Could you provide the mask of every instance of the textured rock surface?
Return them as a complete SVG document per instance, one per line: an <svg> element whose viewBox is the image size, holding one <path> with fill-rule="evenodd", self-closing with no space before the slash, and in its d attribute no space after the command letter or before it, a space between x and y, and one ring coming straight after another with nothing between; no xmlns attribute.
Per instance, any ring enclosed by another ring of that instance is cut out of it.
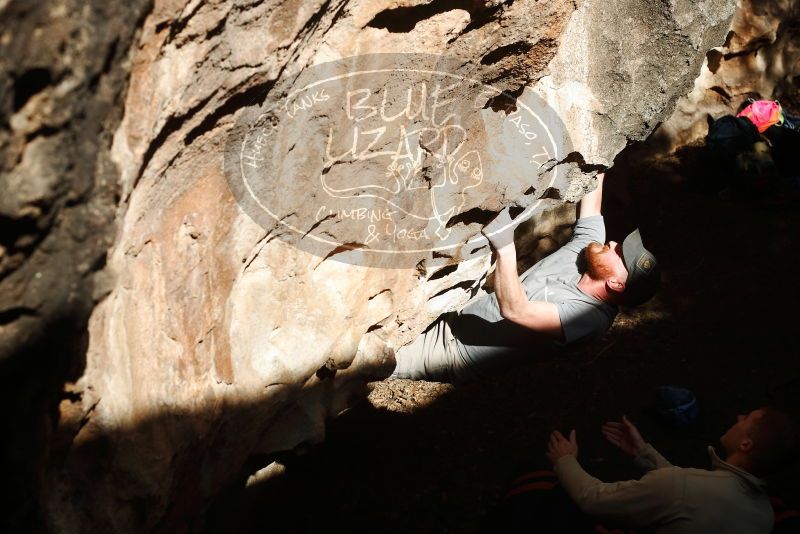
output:
<svg viewBox="0 0 800 534"><path fill-rule="evenodd" d="M122 117L130 52L150 2L133 0L118 5L103 1L57 0L46 2L0 1L0 243L0 398L4 407L2 418L5 435L0 450L3 474L11 487L0 522L0 530L14 531L1 525L35 523L39 514L34 503L48 449L57 441L51 439L64 380L81 376L86 345L86 323L95 302L111 289L102 273L107 251L114 239L114 221L118 200L119 171L110 158L111 139Z"/></svg>
<svg viewBox="0 0 800 534"><path fill-rule="evenodd" d="M729 0L672 0L463 2L381 1L156 1L139 28L136 20L147 11L128 1L130 11L107 15L111 21L126 19L129 33L113 48L77 62L83 69L97 59L112 72L131 70L121 123L88 122L89 112L56 106L79 136L71 146L100 156L102 165L73 173L85 179L113 181L119 192L115 237L104 272L113 279L110 294L95 308L89 323L89 343L82 377L68 384L44 486L48 520L58 530L148 530L200 525L200 509L224 486L267 465L275 452L301 449L324 439L325 423L361 395L366 381L386 375L393 362L381 339L400 345L410 340L440 313L461 305L481 287L490 264L487 256L441 269L376 269L323 260L286 244L239 211L223 175L222 156L228 132L244 106L259 104L278 81L294 77L308 64L369 52L443 52L485 65L487 80L509 93L531 85L551 103L569 127L577 153L570 158L572 170L608 165L629 140L642 139L671 111L678 96L687 93L708 49L722 43L734 8ZM51 190L66 183L68 165L87 164L81 151L34 179L22 179L31 166L62 160L40 156L53 136L18 134L18 153L30 157L6 157L2 186L18 192L0 200L3 217L44 219L24 207L42 205ZM11 247L3 240L3 284L15 276L33 280L36 270L24 239ZM556 239L532 240L528 248L534 256L552 248L565 236L571 210L565 208L536 231ZM18 339L28 312L10 312L0 333ZM8 113L11 132L37 132L34 119ZM80 225L94 242L110 229L108 216L95 226ZM66 245L69 254L103 253L104 246ZM72 259L53 259L48 270L58 276ZM33 285L21 284L16 302L35 296ZM41 104L36 94L21 108L33 112ZM587 181L573 171L578 198ZM82 286L75 293L87 300L92 288ZM513 198L496 198L490 212ZM86 193L85 207L102 194ZM53 51L44 54L44 65L59 55ZM67 102L94 102L77 94ZM44 310L36 301L23 309ZM99 267L91 258L85 272ZM141 31L132 48L130 34ZM130 65L121 60L131 49Z"/></svg>
<svg viewBox="0 0 800 534"><path fill-rule="evenodd" d="M644 140L657 125L672 113L675 95L682 95L691 86L698 73L698 58L711 46L722 41L729 25L732 3L711 1L689 2L682 1L664 2L617 1L613 2L586 2L573 19L563 37L559 52L550 69L550 75L540 81L540 89L568 126L574 148L588 162L609 165L629 140Z"/></svg>
<svg viewBox="0 0 800 534"><path fill-rule="evenodd" d="M707 117L715 118L736 112L742 102L749 98L777 99L794 114L800 112L800 51L797 22L800 17L800 3L795 0L743 0L739 6L724 44L710 51L692 91L680 100L673 115L657 132L659 139L666 141L671 149L703 139L708 130Z"/></svg>

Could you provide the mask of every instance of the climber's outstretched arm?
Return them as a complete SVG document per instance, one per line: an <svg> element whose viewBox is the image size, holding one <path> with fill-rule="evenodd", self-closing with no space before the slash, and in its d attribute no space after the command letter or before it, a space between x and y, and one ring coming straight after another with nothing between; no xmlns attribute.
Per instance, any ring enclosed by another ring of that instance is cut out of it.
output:
<svg viewBox="0 0 800 534"><path fill-rule="evenodd" d="M514 229L519 221L512 221L508 208L482 230L496 253L496 263L494 285L501 316L508 320L533 330L560 339L564 338L559 314L556 305L542 301L529 301L518 275L514 239Z"/></svg>
<svg viewBox="0 0 800 534"><path fill-rule="evenodd" d="M508 320L533 330L560 339L564 338L559 314L555 304L542 301L529 301L518 275L516 263L516 252L513 242L497 251L495 278L495 293L499 306L501 315Z"/></svg>
<svg viewBox="0 0 800 534"><path fill-rule="evenodd" d="M591 192L585 195L581 200L579 204L578 215L578 219L601 214L601 210L603 191L604 173L598 173L596 177L597 187Z"/></svg>

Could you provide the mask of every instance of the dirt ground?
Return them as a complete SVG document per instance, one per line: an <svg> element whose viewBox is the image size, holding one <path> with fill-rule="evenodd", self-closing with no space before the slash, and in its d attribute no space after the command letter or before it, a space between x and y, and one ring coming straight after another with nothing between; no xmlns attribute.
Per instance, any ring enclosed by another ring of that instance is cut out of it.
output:
<svg viewBox="0 0 800 534"><path fill-rule="evenodd" d="M642 308L621 312L611 330L597 342L554 359L532 359L531 364L484 382L460 386L394 380L375 384L370 399L331 423L325 444L305 456L282 458L287 475L246 489L233 489L211 508L207 526L208 532L475 532L483 516L500 501L511 480L531 468L546 467L543 451L547 434L553 429L577 429L580 460L590 472L608 481L639 476L624 456L602 440L598 427L605 421L626 414L665 456L678 465L708 467L705 445L714 444L736 416L766 402L783 384L800 378L800 315L795 306L800 293L798 234L800 230L800 202L783 198L732 200L702 191L696 184L704 179L692 154L645 162L644 148L630 147L616 163L606 182L604 210L609 237L619 240L637 225L665 270L660 295ZM691 388L700 400L701 418L691 429L678 430L659 424L651 413L656 387L667 383ZM796 470L787 469L772 490L796 500Z"/></svg>

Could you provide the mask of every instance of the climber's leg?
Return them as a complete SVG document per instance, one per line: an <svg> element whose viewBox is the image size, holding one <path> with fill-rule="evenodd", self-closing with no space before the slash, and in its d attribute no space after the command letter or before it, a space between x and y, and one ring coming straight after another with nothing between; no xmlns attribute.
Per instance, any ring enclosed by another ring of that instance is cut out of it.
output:
<svg viewBox="0 0 800 534"><path fill-rule="evenodd" d="M457 355L455 339L443 314L437 321L411 343L402 347L395 352L397 364L394 372L391 376L395 378L448 382L454 380L453 370L456 363Z"/></svg>

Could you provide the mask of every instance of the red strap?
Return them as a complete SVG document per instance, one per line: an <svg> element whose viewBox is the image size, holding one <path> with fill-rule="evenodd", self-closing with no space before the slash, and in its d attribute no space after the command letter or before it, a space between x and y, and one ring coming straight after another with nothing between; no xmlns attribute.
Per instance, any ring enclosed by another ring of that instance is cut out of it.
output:
<svg viewBox="0 0 800 534"><path fill-rule="evenodd" d="M556 479L557 477L556 473L552 471L548 470L541 470L539 471L535 471L522 475L513 481L511 485L515 485L529 479L538 478Z"/></svg>
<svg viewBox="0 0 800 534"><path fill-rule="evenodd" d="M539 481L541 482L535 482L518 487L508 491L505 498L508 498L518 494L527 492L532 491L540 491L551 490L557 484L553 482Z"/></svg>

